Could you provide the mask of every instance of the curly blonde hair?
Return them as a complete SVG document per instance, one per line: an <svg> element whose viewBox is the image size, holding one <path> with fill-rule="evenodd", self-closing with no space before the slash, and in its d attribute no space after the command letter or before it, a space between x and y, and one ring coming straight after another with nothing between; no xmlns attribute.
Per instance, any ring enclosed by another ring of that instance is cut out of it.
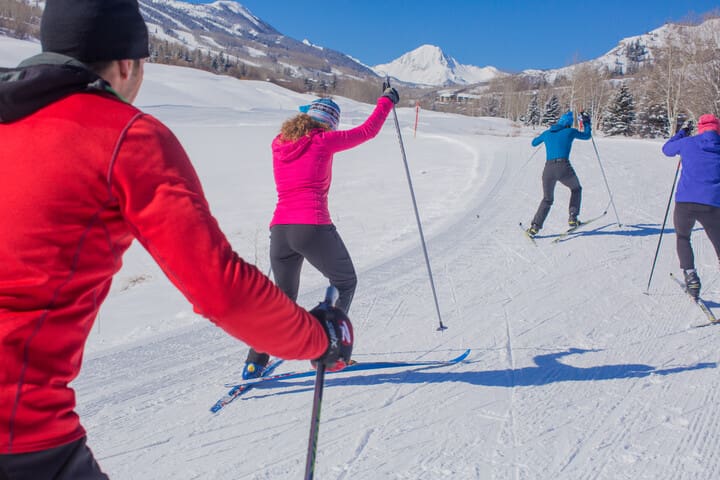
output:
<svg viewBox="0 0 720 480"><path fill-rule="evenodd" d="M302 113L286 121L282 124L280 133L283 141L295 141L306 135L311 131L317 129L321 129L328 132L331 128L326 124L318 121L306 114Z"/></svg>

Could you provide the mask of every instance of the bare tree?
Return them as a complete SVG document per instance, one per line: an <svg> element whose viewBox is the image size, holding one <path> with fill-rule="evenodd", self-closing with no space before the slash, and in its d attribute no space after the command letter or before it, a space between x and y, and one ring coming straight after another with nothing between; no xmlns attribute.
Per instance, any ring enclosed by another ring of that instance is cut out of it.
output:
<svg viewBox="0 0 720 480"><path fill-rule="evenodd" d="M664 46L652 49L654 60L653 66L642 71L639 79L646 87L651 96L665 105L667 116L671 130L676 125L683 106L683 102L687 100L687 93L689 75L694 56L692 49L688 48L687 42L683 43L681 39L674 35L669 35Z"/></svg>
<svg viewBox="0 0 720 480"><path fill-rule="evenodd" d="M42 11L37 7L36 2L31 3L26 0L0 0L0 28L6 28L9 34L17 38L26 39L39 34L39 28L40 18Z"/></svg>
<svg viewBox="0 0 720 480"><path fill-rule="evenodd" d="M603 67L599 68L590 64L586 63L577 65L574 70L572 77L574 103L573 108L578 111L588 111L591 115L591 120L594 125L598 125L602 114L602 107L606 105L612 90L609 80L610 74L607 69Z"/></svg>
<svg viewBox="0 0 720 480"><path fill-rule="evenodd" d="M689 72L687 86L687 96L683 103L690 115L695 118L705 113L712 113L720 116L720 47L720 33L710 30L710 23L702 26L708 29L692 42L692 63L689 67ZM713 38L714 34L719 37Z"/></svg>

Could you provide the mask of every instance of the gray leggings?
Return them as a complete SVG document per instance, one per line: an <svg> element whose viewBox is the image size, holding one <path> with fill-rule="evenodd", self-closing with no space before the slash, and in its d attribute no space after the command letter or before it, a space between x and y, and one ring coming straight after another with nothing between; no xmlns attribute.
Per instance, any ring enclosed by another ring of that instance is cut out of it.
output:
<svg viewBox="0 0 720 480"><path fill-rule="evenodd" d="M720 258L720 208L708 205L684 202L677 202L673 214L673 219L676 232L676 246L681 269L690 269L694 268L694 256L691 244L691 233L696 221L702 225L715 250L717 256Z"/></svg>
<svg viewBox="0 0 720 480"><path fill-rule="evenodd" d="M57 447L36 452L0 455L0 480L106 480L110 479L101 470L94 458L92 453L86 444L86 438L84 437L76 441Z"/></svg>
<svg viewBox="0 0 720 480"><path fill-rule="evenodd" d="M291 224L289 225L274 225L271 229L270 256L272 270L276 285L293 301L297 301L301 270L305 259L325 276L331 284L338 289L339 295L336 306L348 314L357 284L357 276L350 256L334 225L319 225ZM264 363L269 359L267 355L250 348L246 362Z"/></svg>
<svg viewBox="0 0 720 480"><path fill-rule="evenodd" d="M574 217L578 215L580 210L582 188L575 172L569 161L564 159L557 161L547 161L544 168L542 176L543 198L531 223L541 229L554 201L554 192L556 184L559 181L571 190L571 195L569 203L569 213L570 217Z"/></svg>
<svg viewBox="0 0 720 480"><path fill-rule="evenodd" d="M357 278L351 258L334 225L313 225L293 224L291 225L276 225L271 228L270 254L271 264L276 284L288 297L295 301L298 294L302 264L305 259L326 277L339 291L339 297L336 306L348 314L356 287Z"/></svg>

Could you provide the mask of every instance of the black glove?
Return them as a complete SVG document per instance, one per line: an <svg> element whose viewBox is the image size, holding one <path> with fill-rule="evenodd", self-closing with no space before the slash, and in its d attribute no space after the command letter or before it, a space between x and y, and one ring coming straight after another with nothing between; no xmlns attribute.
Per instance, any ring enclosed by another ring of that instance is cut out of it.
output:
<svg viewBox="0 0 720 480"><path fill-rule="evenodd" d="M327 351L319 358L311 362L315 365L319 362L325 365L327 371L333 371L342 369L350 362L354 340L353 327L347 315L340 309L335 307L331 307L324 303L322 303L309 312L318 319L328 336L329 344Z"/></svg>
<svg viewBox="0 0 720 480"><path fill-rule="evenodd" d="M684 136L689 136L692 134L693 128L693 122L690 120L685 120L681 126L680 131L684 132Z"/></svg>
<svg viewBox="0 0 720 480"><path fill-rule="evenodd" d="M584 112L581 112L581 117L584 127L585 125L590 126L591 124L591 119L590 115L586 112L582 111Z"/></svg>
<svg viewBox="0 0 720 480"><path fill-rule="evenodd" d="M388 87L384 89L384 91L382 97L384 97L388 98L392 101L394 105L398 104L400 99L399 95L395 88L391 87Z"/></svg>

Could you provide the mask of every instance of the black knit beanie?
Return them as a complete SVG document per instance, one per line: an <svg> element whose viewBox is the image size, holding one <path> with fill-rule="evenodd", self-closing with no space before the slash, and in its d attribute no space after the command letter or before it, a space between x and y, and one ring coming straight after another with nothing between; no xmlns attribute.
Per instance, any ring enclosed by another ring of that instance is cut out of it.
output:
<svg viewBox="0 0 720 480"><path fill-rule="evenodd" d="M149 56L148 31L140 12L137 0L47 0L42 18L40 33L43 52L53 52L65 55L86 63L130 59L141 59Z"/></svg>

